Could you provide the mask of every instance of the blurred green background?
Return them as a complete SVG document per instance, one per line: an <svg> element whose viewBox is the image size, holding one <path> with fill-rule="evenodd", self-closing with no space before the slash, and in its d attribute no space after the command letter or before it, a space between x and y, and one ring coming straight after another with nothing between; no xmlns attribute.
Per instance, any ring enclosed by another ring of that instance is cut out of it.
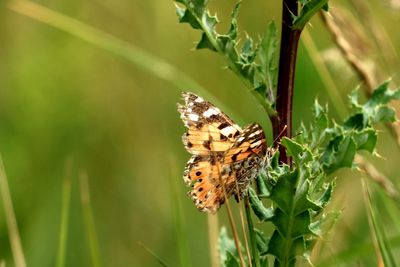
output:
<svg viewBox="0 0 400 267"><path fill-rule="evenodd" d="M138 243L141 242L171 266L180 266L177 233L181 230L187 241L191 266L208 266L210 257L207 236L207 216L199 212L185 195L186 189L181 178L183 168L189 156L181 143L181 136L185 130L175 107L182 91L193 90L219 106L241 126L257 121L262 124L271 143L270 125L266 113L233 73L223 68L225 64L221 56L206 50L192 51L200 34L177 21L173 1L108 1L93 0L89 1L36 1L42 6L109 34L98 42L90 43L76 36L83 25L68 23L76 29L71 34L39 21L44 15L32 9L25 12L38 17L33 19L16 11L15 5L28 2L0 2L0 150L7 174L25 255L28 266L54 266L57 257L60 232L63 180L69 171L72 182L72 190L65 266L91 266L90 252L79 190L79 174L83 172L88 174L92 210L102 266L159 266L156 260ZM371 244L362 197L360 178L366 175L348 170L340 173L333 208L344 211L323 254L328 258L355 245ZM331 100L303 42L299 49L294 106L294 125L298 126L301 121L308 122L311 117L311 107L317 95L320 103L329 103L331 116L339 120L336 110L339 104ZM280 1L254 1L244 1L239 16L239 28L254 38L263 33L269 20L280 21ZM399 24L400 18L399 11L389 1L370 1L374 19L390 32L390 41L398 52L400 46ZM381 171L397 184L399 151L386 129L382 125L378 150L382 157L373 159ZM346 102L346 95L359 84L358 78L338 55L334 61L328 61L328 67L342 98ZM335 51L331 37L317 16L307 28L320 52ZM8 232L5 220L3 206L0 206L0 259L5 259L7 266L13 266ZM234 1L213 1L210 8L217 12L221 21L220 30L226 29ZM113 43L115 38L124 40L129 49L121 54L113 47L104 50L104 40ZM374 254L367 250L363 255L362 266L374 266ZM182 207L184 227L177 227L177 204ZM399 72L398 65L391 68L387 75L398 79ZM346 1L333 1L333 7L346 4ZM135 47L145 51L151 58L136 51ZM189 78L197 83L191 89Z"/></svg>

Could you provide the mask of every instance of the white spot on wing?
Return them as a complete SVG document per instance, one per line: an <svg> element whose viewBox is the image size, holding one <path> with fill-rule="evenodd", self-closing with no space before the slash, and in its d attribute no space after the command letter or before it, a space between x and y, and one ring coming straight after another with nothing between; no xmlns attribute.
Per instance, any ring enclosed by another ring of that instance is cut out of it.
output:
<svg viewBox="0 0 400 267"><path fill-rule="evenodd" d="M218 115L220 112L214 108L210 107L210 108L203 112L203 115L208 118L212 116L213 115Z"/></svg>
<svg viewBox="0 0 400 267"><path fill-rule="evenodd" d="M257 135L259 135L263 132L260 130L258 130L254 132L249 135L249 137L253 137Z"/></svg>
<svg viewBox="0 0 400 267"><path fill-rule="evenodd" d="M261 140L258 140L258 141L251 144L250 146L252 147L256 147L260 145L261 145Z"/></svg>
<svg viewBox="0 0 400 267"><path fill-rule="evenodd" d="M194 101L195 102L199 103L204 102L204 99L198 96Z"/></svg>
<svg viewBox="0 0 400 267"><path fill-rule="evenodd" d="M221 131L222 134L226 136L229 136L229 134L235 135L233 134L238 130L234 127L232 126L228 126L224 128Z"/></svg>
<svg viewBox="0 0 400 267"><path fill-rule="evenodd" d="M199 117L197 114L192 114L191 112L188 116L189 120L194 121L198 121Z"/></svg>

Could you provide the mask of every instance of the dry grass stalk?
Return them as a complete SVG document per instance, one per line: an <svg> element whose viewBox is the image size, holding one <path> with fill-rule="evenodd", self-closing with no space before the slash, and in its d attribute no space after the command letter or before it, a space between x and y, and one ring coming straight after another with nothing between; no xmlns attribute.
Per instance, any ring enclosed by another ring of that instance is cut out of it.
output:
<svg viewBox="0 0 400 267"><path fill-rule="evenodd" d="M323 12L320 13L323 21L326 27L332 35L335 42L346 60L356 72L362 82L365 83L365 92L369 97L375 89L383 79L384 75L379 71L379 67L372 60L370 55L371 47L373 47L358 29L353 25L358 25L355 20L339 8L337 7L330 12L330 15ZM392 135L395 139L398 146L400 147L400 123L398 122L386 124ZM398 101L390 104L397 110L398 118L400 115L400 106Z"/></svg>
<svg viewBox="0 0 400 267"><path fill-rule="evenodd" d="M361 170L365 172L369 177L384 189L387 195L391 197L396 199L400 198L400 195L393 183L384 175L377 170L375 166L366 160L362 156L358 155L356 155L355 160L355 162Z"/></svg>

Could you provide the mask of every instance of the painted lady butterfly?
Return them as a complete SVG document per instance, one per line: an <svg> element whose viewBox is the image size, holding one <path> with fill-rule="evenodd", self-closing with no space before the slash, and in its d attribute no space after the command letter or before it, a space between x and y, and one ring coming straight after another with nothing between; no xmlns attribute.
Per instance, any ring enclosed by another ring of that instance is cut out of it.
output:
<svg viewBox="0 0 400 267"><path fill-rule="evenodd" d="M257 124L251 124L243 130L214 105L193 93L188 92L182 94L184 105L178 104L178 110L184 123L188 130L182 137L186 150L193 155L186 165L183 178L186 184L191 187L191 191L188 192L198 209L206 212L215 213L225 201L224 189L228 198L232 195L241 198L250 182L257 174L259 170L263 167L268 149L266 143L264 132L261 126Z"/></svg>

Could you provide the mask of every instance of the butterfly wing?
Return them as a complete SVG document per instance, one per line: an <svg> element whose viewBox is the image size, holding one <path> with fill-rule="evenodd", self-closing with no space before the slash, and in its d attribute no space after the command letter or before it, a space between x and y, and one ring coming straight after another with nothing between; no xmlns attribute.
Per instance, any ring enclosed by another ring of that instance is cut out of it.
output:
<svg viewBox="0 0 400 267"><path fill-rule="evenodd" d="M183 136L183 142L187 151L193 155L186 165L183 178L186 183L192 188L188 193L199 210L209 212L214 214L225 201L224 190L227 198L233 194L239 189L237 193L241 196L244 190L259 168L262 156L265 151L265 136L261 126L254 124L247 127L244 131L227 116L211 103L192 93L184 93L183 98L185 102L183 105L178 104L178 109L181 115L183 121L188 130Z"/></svg>
<svg viewBox="0 0 400 267"><path fill-rule="evenodd" d="M187 93L183 93L184 105L178 104L178 110L184 123L188 130L182 137L183 142L188 152L194 155L209 155L215 152L223 152L230 148L233 142L242 131L240 127L233 122L229 117L212 104L199 96L189 92Z"/></svg>
<svg viewBox="0 0 400 267"><path fill-rule="evenodd" d="M230 118L211 103L192 93L182 93L184 105L178 104L178 110L185 125L188 129L182 138L184 144L187 151L193 155L186 165L183 178L187 185L192 187L191 191L188 193L191 197L198 209L214 213L225 200L222 189L222 182L227 179L227 174L223 175L221 173L225 168L223 162L223 156L229 148L231 148L235 140L242 132L241 128L233 122Z"/></svg>
<svg viewBox="0 0 400 267"><path fill-rule="evenodd" d="M264 164L264 160L267 150L265 134L261 126L257 124L252 124L246 128L235 141L232 146L223 156L223 165L227 166L229 164L231 172L225 182L226 191L229 195L234 194L241 197L251 181L252 181Z"/></svg>

